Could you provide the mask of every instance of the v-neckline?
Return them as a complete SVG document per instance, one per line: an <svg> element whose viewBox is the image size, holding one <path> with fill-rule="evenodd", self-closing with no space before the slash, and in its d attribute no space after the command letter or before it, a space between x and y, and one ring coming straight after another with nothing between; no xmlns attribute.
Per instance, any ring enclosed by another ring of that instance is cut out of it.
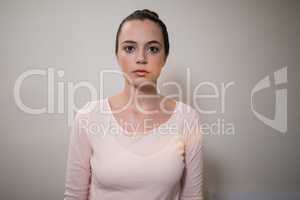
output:
<svg viewBox="0 0 300 200"><path fill-rule="evenodd" d="M111 120L115 123L119 131L120 129L121 133L122 134L126 136L131 137L133 136L131 135L138 136L144 136L152 133L158 130L162 127L170 123L174 119L177 114L178 109L179 111L180 101L175 100L176 104L174 109L171 115L166 121L162 123L158 126L151 129L147 131L128 131L123 128L119 123L113 114L112 108L109 101L108 97L104 99L107 106L110 116Z"/></svg>
<svg viewBox="0 0 300 200"><path fill-rule="evenodd" d="M156 158L168 150L172 147L172 143L179 139L180 135L177 134L170 138L170 139L161 149L155 152L148 155L140 155L136 153L132 152L123 146L119 143L118 142L114 136L111 137L112 143L113 141L116 145L121 151L123 153L127 154L128 156L132 156L137 159L146 159L144 160L152 159Z"/></svg>

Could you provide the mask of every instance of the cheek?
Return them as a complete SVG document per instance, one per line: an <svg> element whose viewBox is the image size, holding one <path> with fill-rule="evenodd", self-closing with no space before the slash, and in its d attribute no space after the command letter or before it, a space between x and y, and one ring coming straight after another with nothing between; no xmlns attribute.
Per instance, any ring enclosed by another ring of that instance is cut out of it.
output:
<svg viewBox="0 0 300 200"><path fill-rule="evenodd" d="M152 65L156 66L155 68L156 70L154 71L160 72L165 63L164 57L162 56L155 56L153 57L151 58L153 59L150 59Z"/></svg>
<svg viewBox="0 0 300 200"><path fill-rule="evenodd" d="M134 58L133 60L132 56L125 55L121 53L117 55L119 56L118 57L117 59L120 66L123 70L123 71L127 71L130 67L134 61Z"/></svg>

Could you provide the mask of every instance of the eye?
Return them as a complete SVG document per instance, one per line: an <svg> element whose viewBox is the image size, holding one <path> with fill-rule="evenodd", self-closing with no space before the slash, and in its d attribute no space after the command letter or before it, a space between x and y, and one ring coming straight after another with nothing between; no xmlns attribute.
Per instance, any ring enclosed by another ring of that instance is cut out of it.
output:
<svg viewBox="0 0 300 200"><path fill-rule="evenodd" d="M158 47L152 46L151 48L150 46L148 50L150 51L150 53L154 54L158 53L160 49Z"/></svg>
<svg viewBox="0 0 300 200"><path fill-rule="evenodd" d="M135 47L133 46L127 46L123 47L123 50L128 53L132 53L134 51Z"/></svg>

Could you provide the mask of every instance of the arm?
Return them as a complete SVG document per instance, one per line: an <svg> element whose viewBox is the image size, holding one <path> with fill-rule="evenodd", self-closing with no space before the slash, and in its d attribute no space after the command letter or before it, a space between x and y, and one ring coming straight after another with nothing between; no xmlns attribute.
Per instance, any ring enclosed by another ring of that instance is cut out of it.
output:
<svg viewBox="0 0 300 200"><path fill-rule="evenodd" d="M71 129L69 148L68 155L66 175L65 185L64 200L86 200L88 199L90 183L91 172L90 165L90 159L92 151L91 145L88 140L86 128L86 120L88 119L78 112L75 117L73 125Z"/></svg>
<svg viewBox="0 0 300 200"><path fill-rule="evenodd" d="M203 193L203 156L202 133L200 127L199 115L195 112L193 115L192 120L185 125L184 129L185 129L184 133L185 139L185 167L182 178L181 183L182 188L181 189L180 200L204 200Z"/></svg>

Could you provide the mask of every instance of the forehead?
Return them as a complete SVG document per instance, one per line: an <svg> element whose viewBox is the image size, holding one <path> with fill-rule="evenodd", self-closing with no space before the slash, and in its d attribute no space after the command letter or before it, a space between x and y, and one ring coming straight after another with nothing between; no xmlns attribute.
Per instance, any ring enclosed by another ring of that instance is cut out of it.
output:
<svg viewBox="0 0 300 200"><path fill-rule="evenodd" d="M124 23L120 33L119 38L120 43L123 41L128 40L132 40L138 42L145 42L153 40L156 40L162 43L163 39L162 33L160 28L159 25L152 21L146 19L144 20L134 20L128 21Z"/></svg>

